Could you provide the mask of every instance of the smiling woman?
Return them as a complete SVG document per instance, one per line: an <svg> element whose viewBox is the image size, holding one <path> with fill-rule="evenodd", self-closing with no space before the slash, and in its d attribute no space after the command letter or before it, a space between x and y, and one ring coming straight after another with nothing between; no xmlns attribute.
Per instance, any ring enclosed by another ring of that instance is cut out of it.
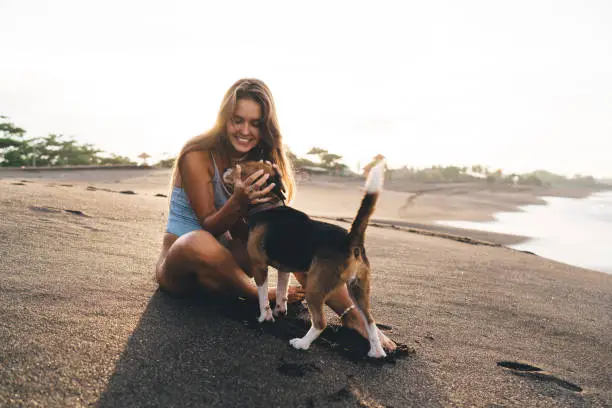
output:
<svg viewBox="0 0 612 408"><path fill-rule="evenodd" d="M261 80L243 79L236 82L225 94L216 122L211 130L188 141L177 158L172 177L173 184L167 226L160 255L156 266L155 275L161 289L176 294L187 294L202 286L206 290L234 296L241 296L257 302L258 290L252 279L252 267L246 248L248 228L244 220L250 205L267 202L273 198L267 194L275 187L274 183L267 183L269 175L259 171L249 176L229 193L223 183L221 175L229 168L235 168L236 174L240 174L239 162L264 159L276 165L289 203L293 198L295 186L291 165L285 154L282 136L279 129L275 106L270 90ZM343 323L367 337L366 320L355 308L345 285L329 295L326 303L340 316ZM282 293L272 288L267 295L270 300L298 301L303 298L303 290L297 286ZM395 344L380 332L379 334L383 347L388 351L395 349ZM307 279L305 273L294 273L295 278L305 287Z"/></svg>
<svg viewBox="0 0 612 408"><path fill-rule="evenodd" d="M244 188L237 188L230 194L224 187L220 176L227 169L244 160L267 160L277 165L289 200L293 195L295 185L290 164L286 157L271 92L263 82L255 79L243 79L236 82L226 93L213 128L187 142L176 160L172 178L173 187L171 196L168 220L161 253L156 267L156 276L161 288L176 293L188 293L201 286L208 289L257 299L256 288L249 279L250 267L245 247L247 229L243 219L249 205L264 202L270 199L267 195L274 185L265 186L268 177L257 174L250 178Z"/></svg>

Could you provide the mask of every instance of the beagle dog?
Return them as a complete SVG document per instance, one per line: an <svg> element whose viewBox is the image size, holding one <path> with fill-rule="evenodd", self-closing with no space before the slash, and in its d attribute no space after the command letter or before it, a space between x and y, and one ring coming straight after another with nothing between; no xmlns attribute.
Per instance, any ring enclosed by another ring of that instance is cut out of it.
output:
<svg viewBox="0 0 612 408"><path fill-rule="evenodd" d="M369 172L365 185L365 192L358 211L349 231L339 226L311 219L304 213L284 204L283 186L274 168L267 162L241 162L243 179L261 169L270 176L269 181L277 183L272 193L273 201L251 206L247 214L249 230L247 249L253 268L253 275L258 288L260 313L259 322L274 321L273 315L285 314L287 309L287 294L290 272L306 272L307 276L305 292L311 319L311 327L304 337L290 340L290 344L297 349L308 349L313 341L319 336L326 326L324 307L327 298L336 288L346 284L355 305L365 318L370 345L368 356L378 358L386 357L380 341L377 328L370 312L370 278L371 270L364 246L365 231L383 186L384 176L384 162L379 163ZM274 313L270 307L268 296L268 265L278 269L277 299ZM223 179L229 191L233 190L234 172L230 169L224 173Z"/></svg>

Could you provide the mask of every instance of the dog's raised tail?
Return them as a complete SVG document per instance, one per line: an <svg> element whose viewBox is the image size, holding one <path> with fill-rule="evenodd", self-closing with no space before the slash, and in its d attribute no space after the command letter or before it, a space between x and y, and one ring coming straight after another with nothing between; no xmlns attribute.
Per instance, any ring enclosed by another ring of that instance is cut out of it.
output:
<svg viewBox="0 0 612 408"><path fill-rule="evenodd" d="M365 193L362 199L360 207L350 229L349 236L349 248L360 247L364 246L365 231L369 221L374 211L376 203L383 186L385 165L384 160L369 170L365 185Z"/></svg>

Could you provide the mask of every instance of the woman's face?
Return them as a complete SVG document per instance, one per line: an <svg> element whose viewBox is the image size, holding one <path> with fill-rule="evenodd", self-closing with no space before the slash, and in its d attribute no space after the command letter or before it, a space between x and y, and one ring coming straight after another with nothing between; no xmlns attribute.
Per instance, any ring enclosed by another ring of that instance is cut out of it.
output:
<svg viewBox="0 0 612 408"><path fill-rule="evenodd" d="M233 115L226 125L226 131L228 139L235 150L239 153L245 154L258 145L261 138L260 134L261 120L261 108L258 103L251 99L238 99Z"/></svg>

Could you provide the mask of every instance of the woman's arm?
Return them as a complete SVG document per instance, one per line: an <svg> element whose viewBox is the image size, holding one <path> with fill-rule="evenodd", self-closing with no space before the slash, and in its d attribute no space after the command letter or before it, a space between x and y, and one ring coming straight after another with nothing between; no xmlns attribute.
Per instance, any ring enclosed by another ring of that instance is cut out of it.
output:
<svg viewBox="0 0 612 408"><path fill-rule="evenodd" d="M188 197L192 207L203 229L215 236L219 235L230 229L246 212L248 204L248 198L232 195L223 207L217 210L214 203L214 199L212 175L214 174L213 164L208 151L194 151L186 154L182 159L179 168L183 187Z"/></svg>

